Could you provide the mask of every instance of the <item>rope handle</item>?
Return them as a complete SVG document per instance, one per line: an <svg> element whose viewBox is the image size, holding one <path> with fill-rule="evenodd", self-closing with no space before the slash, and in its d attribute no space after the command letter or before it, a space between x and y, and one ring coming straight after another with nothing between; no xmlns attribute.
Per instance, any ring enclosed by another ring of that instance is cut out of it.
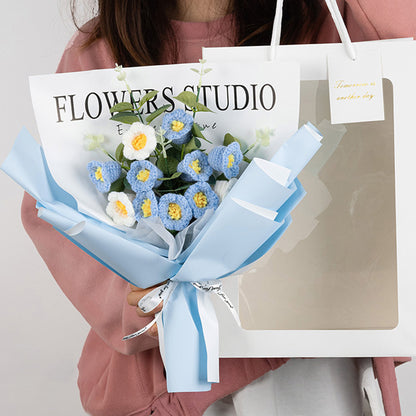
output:
<svg viewBox="0 0 416 416"><path fill-rule="evenodd" d="M348 55L352 60L356 61L356 52L349 35L345 24L337 4L336 0L325 0L327 6L334 22L341 40L345 47ZM280 45L283 10L283 4L284 0L277 0L274 22L270 47L270 60L275 60L276 54L276 46Z"/></svg>

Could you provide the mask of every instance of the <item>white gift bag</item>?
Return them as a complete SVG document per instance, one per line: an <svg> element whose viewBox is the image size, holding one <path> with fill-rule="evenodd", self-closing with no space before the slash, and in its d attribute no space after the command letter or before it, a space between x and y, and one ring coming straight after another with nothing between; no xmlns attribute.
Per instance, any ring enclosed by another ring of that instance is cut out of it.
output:
<svg viewBox="0 0 416 416"><path fill-rule="evenodd" d="M416 354L416 314L413 241L416 228L416 199L413 194L414 158L416 148L413 123L415 118L413 99L416 93L413 77L416 72L416 41L405 39L352 43L334 0L326 0L343 43L279 46L282 2L278 0L272 46L256 47L204 48L203 56L210 62L231 62L241 65L248 62L275 60L280 63L297 62L300 66L301 79L300 98L300 122L310 121L319 127L324 136L322 148L299 177L308 194L293 213L293 223L272 250L240 275L240 280L228 278L228 293L239 308L242 327L237 326L221 303L216 305L220 324L221 355L225 357L258 356L322 357L329 356L396 356ZM372 114L353 101L361 95L361 102L370 99L375 82L347 83L355 67L365 72L379 71L382 95L376 96L378 108ZM335 95L335 104L330 105L329 92ZM343 101L344 107L336 109L337 101ZM345 78L340 78L336 72L344 72ZM339 125L339 118L349 121Z"/></svg>

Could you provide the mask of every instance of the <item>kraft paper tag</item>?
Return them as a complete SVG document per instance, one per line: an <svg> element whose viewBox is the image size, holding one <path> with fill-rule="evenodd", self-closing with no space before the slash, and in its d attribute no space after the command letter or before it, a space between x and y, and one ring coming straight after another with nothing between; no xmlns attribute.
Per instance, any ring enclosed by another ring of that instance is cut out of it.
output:
<svg viewBox="0 0 416 416"><path fill-rule="evenodd" d="M339 52L328 55L328 70L329 90L331 114L331 123L334 124L375 121L384 120L384 105L382 81L382 69L380 52L376 51L365 52L357 55L355 62L346 54L344 50L340 50Z"/></svg>

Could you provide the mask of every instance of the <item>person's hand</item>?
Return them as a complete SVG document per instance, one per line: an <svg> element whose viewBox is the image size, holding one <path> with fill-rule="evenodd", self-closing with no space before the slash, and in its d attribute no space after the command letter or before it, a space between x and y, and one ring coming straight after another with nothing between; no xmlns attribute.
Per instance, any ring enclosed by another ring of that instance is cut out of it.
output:
<svg viewBox="0 0 416 416"><path fill-rule="evenodd" d="M161 311L163 307L163 302L160 303L155 309L148 313L143 312L138 306L138 302L146 295L153 290L156 286L145 289L140 288L133 285L129 284L131 292L127 296L127 301L129 305L136 307L136 312L139 317L151 317L153 318L156 313ZM150 336L156 338L158 337L158 331L156 323L146 333Z"/></svg>

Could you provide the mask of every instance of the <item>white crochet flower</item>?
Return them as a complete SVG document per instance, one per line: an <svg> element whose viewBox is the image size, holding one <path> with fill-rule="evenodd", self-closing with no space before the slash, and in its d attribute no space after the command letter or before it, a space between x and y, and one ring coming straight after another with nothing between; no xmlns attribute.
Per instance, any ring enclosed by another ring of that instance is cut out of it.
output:
<svg viewBox="0 0 416 416"><path fill-rule="evenodd" d="M234 185L237 181L237 179L232 177L229 181L223 180L216 181L216 182L214 186L214 191L218 196L220 200L220 204L222 202L225 197L230 191Z"/></svg>
<svg viewBox="0 0 416 416"><path fill-rule="evenodd" d="M130 129L123 134L122 139L124 146L123 154L127 159L134 160L142 160L147 159L154 150L157 142L154 128L151 126L143 124L139 122L136 122L131 125Z"/></svg>
<svg viewBox="0 0 416 416"><path fill-rule="evenodd" d="M108 196L108 200L109 202L106 208L107 213L113 220L115 224L119 225L123 225L129 227L133 226L135 222L135 214L131 198L126 194L122 192L111 192Z"/></svg>

